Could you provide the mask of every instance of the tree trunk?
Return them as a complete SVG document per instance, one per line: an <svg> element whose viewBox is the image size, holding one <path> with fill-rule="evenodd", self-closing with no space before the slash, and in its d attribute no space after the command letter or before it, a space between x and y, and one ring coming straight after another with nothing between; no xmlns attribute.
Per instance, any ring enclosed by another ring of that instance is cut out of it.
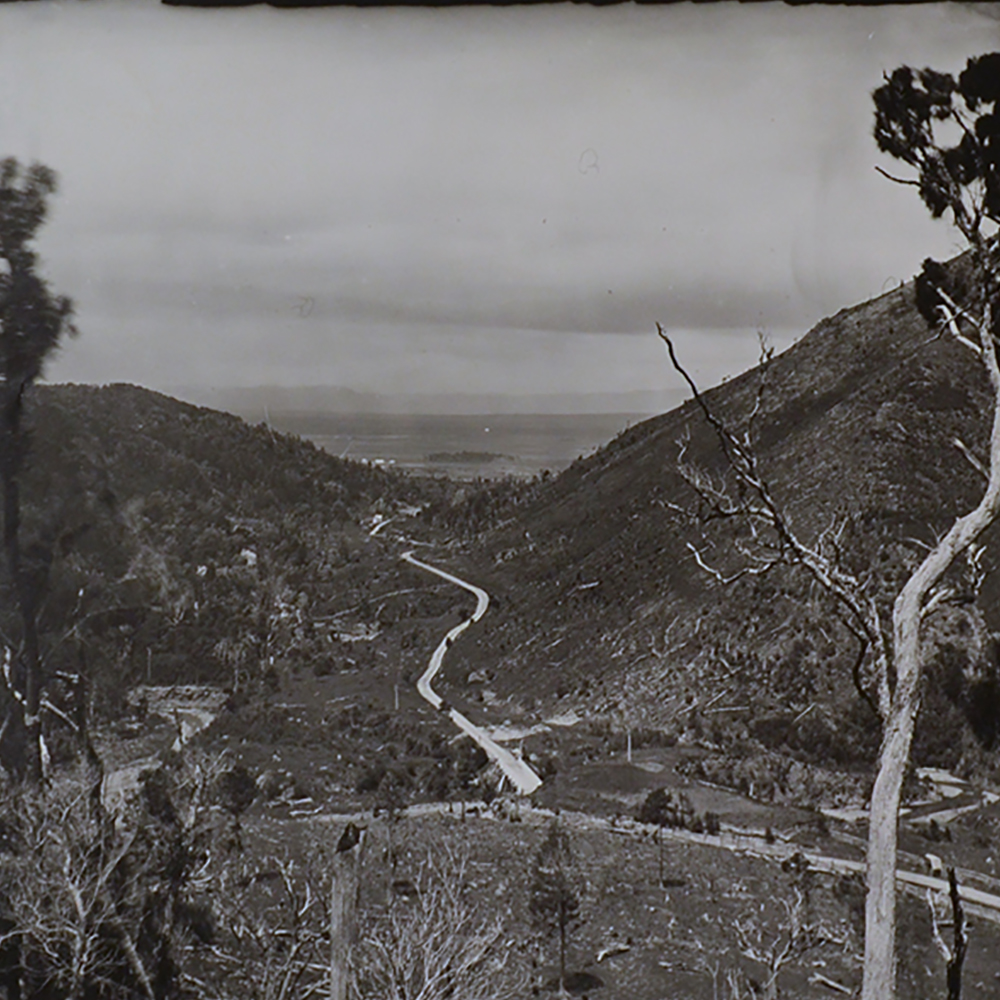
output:
<svg viewBox="0 0 1000 1000"><path fill-rule="evenodd" d="M561 902L560 922L559 926L560 934L560 955L559 978L559 987L560 995L564 995L566 991L565 985L566 971L566 925L565 906Z"/></svg>
<svg viewBox="0 0 1000 1000"><path fill-rule="evenodd" d="M22 564L20 544L20 491L18 477L20 442L20 398L4 406L3 454L0 460L0 477L3 481L3 542L9 579L15 593L22 627L20 665L18 680L23 680L23 687L19 693L23 698L15 713L22 724L25 742L25 757L21 764L21 773L32 785L41 781L40 726L40 659L33 582L26 578Z"/></svg>
<svg viewBox="0 0 1000 1000"><path fill-rule="evenodd" d="M932 592L959 556L966 552L984 530L996 520L1000 509L1000 371L991 334L987 327L982 339L983 360L995 396L990 451L990 475L985 493L975 509L956 520L942 540L931 551L907 581L894 603L892 661L896 676L884 728L878 770L870 805L867 867L866 932L862 1000L891 1000L895 995L895 893L898 815L902 785L909 759L916 716L920 706L921 658L920 632L922 621L934 599Z"/></svg>
<svg viewBox="0 0 1000 1000"><path fill-rule="evenodd" d="M664 873L664 859L662 839L662 826L657 824L656 833L656 837L658 852L658 864L659 883L662 888L665 880Z"/></svg>
<svg viewBox="0 0 1000 1000"><path fill-rule="evenodd" d="M948 992L948 1000L961 1000L962 990L962 976L968 941L965 930L966 926L955 867L948 867L949 892L953 917L953 945L951 957L947 963L946 971Z"/></svg>
<svg viewBox="0 0 1000 1000"><path fill-rule="evenodd" d="M919 699L915 698L910 711L896 710L889 723L880 753L879 768L871 799L867 856L867 891L865 920L866 932L862 1000L890 1000L895 994L895 920L898 814L902 785L908 761L914 721Z"/></svg>
<svg viewBox="0 0 1000 1000"><path fill-rule="evenodd" d="M330 917L330 937L331 949L330 972L330 1000L347 1000L350 978L350 958L356 935L356 914L361 854L363 849L364 839L363 833L357 843L348 850L334 852L333 860Z"/></svg>

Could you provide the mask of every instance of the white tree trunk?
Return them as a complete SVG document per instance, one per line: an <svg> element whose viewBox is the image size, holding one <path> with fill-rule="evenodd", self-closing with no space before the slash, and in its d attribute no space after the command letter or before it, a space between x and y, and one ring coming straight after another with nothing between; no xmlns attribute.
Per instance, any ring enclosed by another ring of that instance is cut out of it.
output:
<svg viewBox="0 0 1000 1000"><path fill-rule="evenodd" d="M916 714L919 708L919 689L913 684L913 693L905 707L896 701L881 747L878 773L873 790L870 809L867 860L866 934L864 963L863 1000L890 1000L895 994L895 888L898 816L902 786L908 762Z"/></svg>
<svg viewBox="0 0 1000 1000"><path fill-rule="evenodd" d="M902 785L909 760L914 726L920 703L921 669L920 629L923 618L936 598L931 593L954 563L1000 515L1000 375L988 314L980 329L981 357L994 394L988 485L976 509L956 520L949 531L910 577L894 604L892 661L896 675L886 715L878 769L870 806L867 866L866 931L862 1000L891 1000L895 995L895 888L898 816Z"/></svg>

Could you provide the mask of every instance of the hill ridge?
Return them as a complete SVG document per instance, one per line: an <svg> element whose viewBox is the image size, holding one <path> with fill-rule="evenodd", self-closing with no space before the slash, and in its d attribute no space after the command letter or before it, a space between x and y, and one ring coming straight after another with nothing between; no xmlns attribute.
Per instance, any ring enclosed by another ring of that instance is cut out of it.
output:
<svg viewBox="0 0 1000 1000"><path fill-rule="evenodd" d="M728 573L737 566L729 526L701 526L680 512L694 509L694 496L677 470L678 440L686 437L687 459L712 474L725 472L715 436L690 400L674 410L635 425L537 490L498 527L476 537L483 573L506 596L507 618L482 640L474 666L493 664L495 685L513 695L537 687L536 699L585 710L624 713L659 725L677 721L678 705L728 688L761 711L818 700L834 716L856 697L848 679L857 644L808 581L789 569L723 588L695 564L688 546L695 543L712 563ZM844 558L852 570L884 581L878 593L887 594L920 550L911 540L925 539L974 502L981 482L951 441L959 436L975 450L984 439L980 416L989 402L985 384L966 349L929 331L914 306L912 282L822 319L769 364L756 438L764 473L799 533L810 542L833 523L840 527ZM707 403L734 426L749 414L761 373L759 367L704 392ZM987 616L995 613L997 585L990 581L982 605ZM559 641L552 656L533 640L539 634Z"/></svg>

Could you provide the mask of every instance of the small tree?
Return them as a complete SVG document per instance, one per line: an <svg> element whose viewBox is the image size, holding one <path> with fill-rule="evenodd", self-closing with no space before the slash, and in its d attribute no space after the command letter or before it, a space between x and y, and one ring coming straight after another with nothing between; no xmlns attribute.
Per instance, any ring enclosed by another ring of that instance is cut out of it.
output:
<svg viewBox="0 0 1000 1000"><path fill-rule="evenodd" d="M5 727L24 741L23 759L12 762L14 771L36 784L41 778L41 693L43 687L37 621L45 570L25 560L21 543L21 475L28 449L28 437L23 422L25 394L41 374L44 362L57 345L63 332L75 332L70 322L72 307L69 299L52 294L46 282L36 273L36 256L30 245L47 215L48 199L56 190L56 174L48 167L35 163L25 171L13 157L0 161L0 485L3 495L3 545L9 579L21 624L13 660Z"/></svg>
<svg viewBox="0 0 1000 1000"><path fill-rule="evenodd" d="M666 884L663 843L663 827L693 829L697 826L694 808L689 798L683 791L676 795L665 788L658 788L650 792L643 801L636 815L637 822L655 824L657 828L655 839L657 849L659 882L662 886Z"/></svg>
<svg viewBox="0 0 1000 1000"><path fill-rule="evenodd" d="M256 799L258 791L256 781L244 765L238 763L223 772L219 777L217 790L223 807L232 819L231 836L231 846L238 851L243 850L241 817L253 804Z"/></svg>
<svg viewBox="0 0 1000 1000"><path fill-rule="evenodd" d="M576 862L570 835L557 820L553 820L546 837L535 856L529 906L533 922L547 935L557 933L559 937L559 990L565 993L567 939L569 931L580 923L582 899L585 889L585 880Z"/></svg>
<svg viewBox="0 0 1000 1000"><path fill-rule="evenodd" d="M659 788L649 792L638 811L636 817L639 822L676 828L691 829L695 819L695 808L685 792L674 793L665 788Z"/></svg>

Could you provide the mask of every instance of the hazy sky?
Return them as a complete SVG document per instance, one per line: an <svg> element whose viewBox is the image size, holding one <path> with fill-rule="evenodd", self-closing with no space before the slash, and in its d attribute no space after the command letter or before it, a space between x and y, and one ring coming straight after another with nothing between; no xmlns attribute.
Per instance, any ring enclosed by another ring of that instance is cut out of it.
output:
<svg viewBox="0 0 1000 1000"><path fill-rule="evenodd" d="M870 297L912 275L927 254L946 255L957 245L947 225L930 222L914 193L876 175L870 93L884 72L904 62L955 71L972 55L1000 47L1000 17L995 6L935 5L865 9L745 5L408 9L190 10L131 0L0 5L0 154L45 161L61 174L61 190L39 246L55 288L76 298L81 333L48 369L51 379L174 385L331 384L378 391L622 391L674 384L652 329L658 319L680 335L683 350L706 383L753 363L758 327L783 347L827 313Z"/></svg>

